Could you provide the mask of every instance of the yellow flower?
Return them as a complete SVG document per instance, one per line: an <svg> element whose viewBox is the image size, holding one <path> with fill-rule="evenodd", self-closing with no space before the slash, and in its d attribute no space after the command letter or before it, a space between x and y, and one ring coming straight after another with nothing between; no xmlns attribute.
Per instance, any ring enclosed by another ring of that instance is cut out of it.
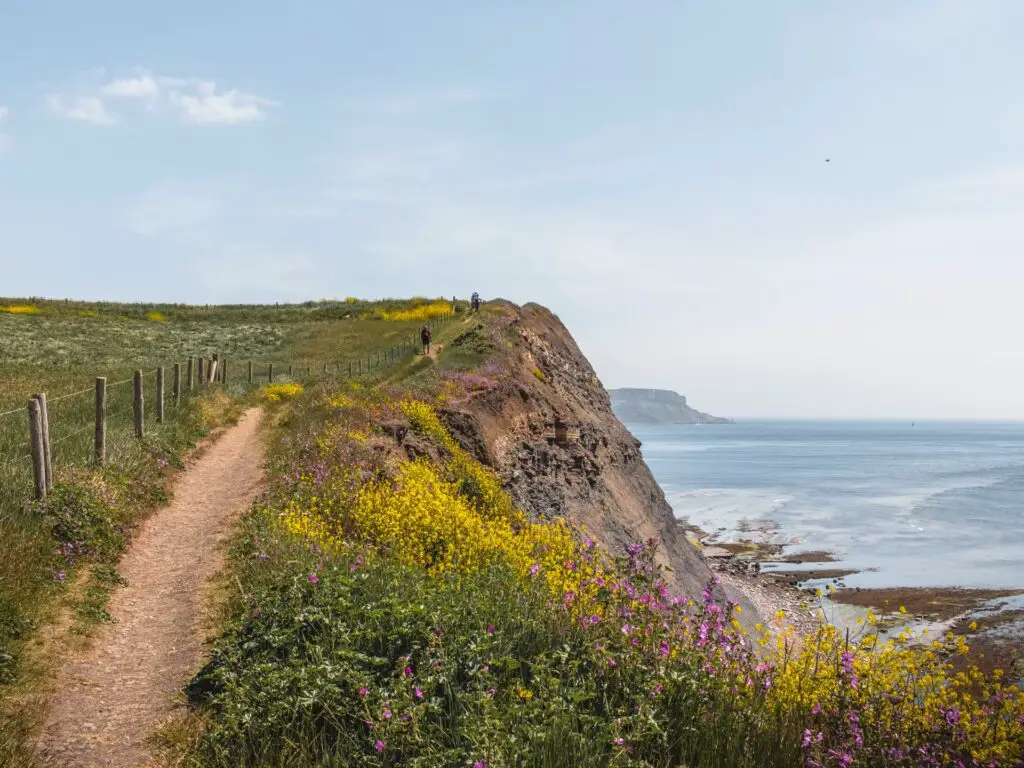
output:
<svg viewBox="0 0 1024 768"><path fill-rule="evenodd" d="M264 399L269 402L275 402L286 399L290 399L295 397L302 393L303 388L300 384L292 382L287 383L273 384L265 388L263 395Z"/></svg>

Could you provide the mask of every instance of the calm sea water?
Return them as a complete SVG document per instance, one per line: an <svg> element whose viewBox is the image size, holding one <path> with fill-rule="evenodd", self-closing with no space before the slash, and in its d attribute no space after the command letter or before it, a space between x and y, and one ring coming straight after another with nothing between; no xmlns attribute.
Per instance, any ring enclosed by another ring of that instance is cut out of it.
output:
<svg viewBox="0 0 1024 768"><path fill-rule="evenodd" d="M628 425L643 444L643 454L677 514L725 541L746 538L784 544L787 552L822 549L834 552L843 565L863 570L845 581L851 586L929 586L1024 587L1024 424L817 422L755 422L733 425L665 426Z"/></svg>

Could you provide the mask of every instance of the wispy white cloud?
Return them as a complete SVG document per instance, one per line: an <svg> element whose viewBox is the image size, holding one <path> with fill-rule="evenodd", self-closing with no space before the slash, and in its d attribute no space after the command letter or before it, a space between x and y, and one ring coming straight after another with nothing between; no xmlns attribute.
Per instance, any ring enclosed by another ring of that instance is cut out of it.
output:
<svg viewBox="0 0 1024 768"><path fill-rule="evenodd" d="M196 84L193 94L174 90L169 95L169 102L177 108L181 119L188 123L204 125L227 125L257 121L265 119L267 115L267 108L277 106L277 102L252 94L233 89L219 91L214 81L201 81Z"/></svg>
<svg viewBox="0 0 1024 768"><path fill-rule="evenodd" d="M99 90L100 94L107 97L152 100L157 98L160 93L160 86L155 78L147 73L136 77L116 79L102 86Z"/></svg>
<svg viewBox="0 0 1024 768"><path fill-rule="evenodd" d="M276 101L234 88L229 89L219 88L214 81L195 78L165 77L140 69L134 75L104 80L105 71L98 70L83 75L78 87L69 94L51 94L47 100L51 110L63 117L99 125L111 125L120 121L120 116L111 112L107 105L111 101L144 103L148 111L156 115L172 116L184 123L195 125L232 125L253 122L266 119L269 109L280 105Z"/></svg>
<svg viewBox="0 0 1024 768"><path fill-rule="evenodd" d="M109 126L118 123L118 117L109 111L101 98L94 96L79 96L67 102L58 95L50 95L47 100L48 105L53 112L64 118L88 123L100 126Z"/></svg>

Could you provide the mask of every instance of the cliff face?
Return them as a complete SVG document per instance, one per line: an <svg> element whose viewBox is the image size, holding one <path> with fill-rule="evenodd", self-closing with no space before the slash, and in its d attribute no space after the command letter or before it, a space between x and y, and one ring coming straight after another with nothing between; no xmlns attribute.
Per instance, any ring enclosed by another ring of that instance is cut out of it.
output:
<svg viewBox="0 0 1024 768"><path fill-rule="evenodd" d="M510 323L504 333L511 343L508 365L513 369L498 388L476 394L468 403L442 414L448 426L464 447L501 474L518 506L528 513L564 516L585 526L591 535L611 551L620 551L623 545L652 538L660 542L661 558L677 588L694 599L712 575L701 554L686 538L662 492L642 458L639 443L612 412L611 399L564 325L549 311L533 304L520 308L510 308Z"/></svg>
<svg viewBox="0 0 1024 768"><path fill-rule="evenodd" d="M616 415L625 423L648 424L718 424L731 423L729 419L709 415L696 410L689 406L685 397L671 390L627 388L610 390L612 407Z"/></svg>

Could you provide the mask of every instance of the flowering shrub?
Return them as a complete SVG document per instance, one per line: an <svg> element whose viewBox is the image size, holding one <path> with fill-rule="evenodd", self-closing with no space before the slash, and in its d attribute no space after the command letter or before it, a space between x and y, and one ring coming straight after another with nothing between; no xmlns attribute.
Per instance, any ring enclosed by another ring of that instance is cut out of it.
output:
<svg viewBox="0 0 1024 768"><path fill-rule="evenodd" d="M735 605L717 600L713 583L699 595L675 596L654 563L654 543L635 544L614 558L564 522L530 520L514 507L496 474L465 452L429 403L400 395L350 389L345 394L301 401L276 460L275 478L266 503L248 515L236 559L245 597L210 663L189 687L194 703L203 703L210 722L194 753L200 765L334 765L342 753L348 766L679 766L719 768L775 766L1016 766L1024 756L1024 702L1020 691L974 669L954 671L966 645L947 636L924 648L907 635L882 645L873 634L851 641L829 626L798 644L789 632L772 627L750 637L740 628ZM363 437L399 415L440 450L439 461L423 457L383 464Z"/></svg>
<svg viewBox="0 0 1024 768"><path fill-rule="evenodd" d="M37 307L33 305L8 305L0 307L0 312L11 314L40 314L41 310Z"/></svg>
<svg viewBox="0 0 1024 768"><path fill-rule="evenodd" d="M988 677L974 667L957 672L953 660L969 651L965 639L950 634L926 644L908 632L881 644L874 632L852 643L834 627L826 624L793 655L779 651L773 697L811 713L803 739L808 765L841 765L847 757L862 763L933 766L962 765L1014 765L1024 746L1024 700L1019 689L1003 684L1001 672Z"/></svg>
<svg viewBox="0 0 1024 768"><path fill-rule="evenodd" d="M276 402L291 399L302 393L303 389L302 385L294 382L287 382L289 383L273 384L266 387L263 394L264 399L269 402Z"/></svg>
<svg viewBox="0 0 1024 768"><path fill-rule="evenodd" d="M167 318L164 314L156 311L151 311L146 314L146 319L152 322L166 322Z"/></svg>
<svg viewBox="0 0 1024 768"><path fill-rule="evenodd" d="M437 300L408 308L391 310L379 309L374 311L373 316L386 321L416 321L425 322L434 318L450 314L452 310L452 306L450 302L443 300Z"/></svg>

